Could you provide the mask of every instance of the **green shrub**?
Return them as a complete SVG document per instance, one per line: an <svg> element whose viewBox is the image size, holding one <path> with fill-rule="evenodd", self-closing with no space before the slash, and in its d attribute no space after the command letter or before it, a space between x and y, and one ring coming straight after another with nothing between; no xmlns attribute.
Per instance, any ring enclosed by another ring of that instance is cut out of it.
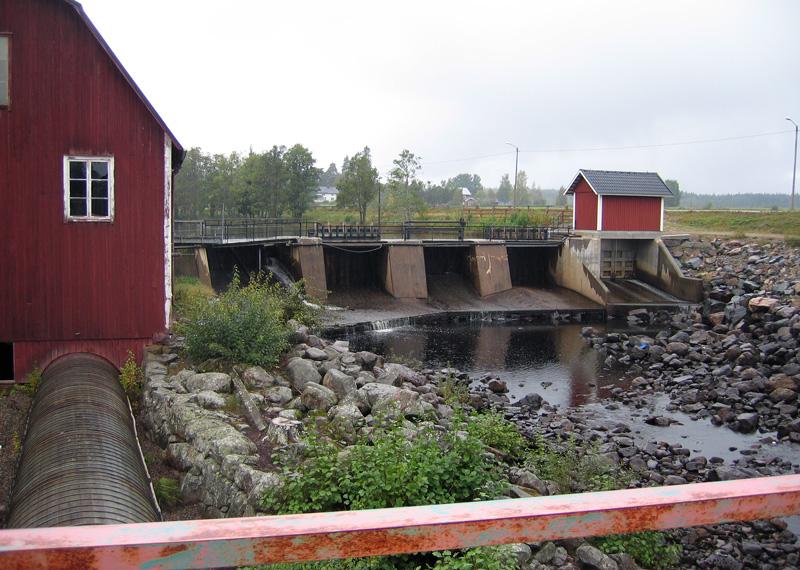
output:
<svg viewBox="0 0 800 570"><path fill-rule="evenodd" d="M201 299L214 296L214 291L197 278L184 276L176 276L173 288L173 300L176 310L179 315L183 315L185 308L195 303Z"/></svg>
<svg viewBox="0 0 800 570"><path fill-rule="evenodd" d="M382 426L363 430L356 435L356 444L343 450L328 438L310 430L305 437L303 450L298 457L297 452L283 451L280 456L282 486L279 490L266 495L262 502L267 509L278 514L383 508L464 502L495 497L504 489L498 468L486 458L484 445L477 437L469 422L466 431L439 433L424 426L414 433L413 442L409 442L407 430L402 420L382 420ZM385 557L376 568L415 568L423 564L435 564L435 558L428 554ZM356 566L323 565L317 568L373 568L374 559L370 562L353 562Z"/></svg>
<svg viewBox="0 0 800 570"><path fill-rule="evenodd" d="M634 533L613 535L593 538L589 540L598 548L607 554L626 553L633 557L637 564L648 568L659 569L671 567L679 561L682 549L679 544L669 543L664 533L655 531L646 531Z"/></svg>
<svg viewBox="0 0 800 570"><path fill-rule="evenodd" d="M513 423L506 420L502 413L494 411L474 415L470 424L470 430L483 442L487 445L503 452L513 459L518 459L523 457L528 446L528 442Z"/></svg>
<svg viewBox="0 0 800 570"><path fill-rule="evenodd" d="M527 464L543 479L554 481L562 493L599 491L626 488L633 477L629 471L612 464L598 450L596 444L575 441L573 438L561 443L546 442L540 438L527 457Z"/></svg>
<svg viewBox="0 0 800 570"><path fill-rule="evenodd" d="M463 405L468 403L470 399L469 384L460 381L454 374L450 373L439 382L439 394L444 398L448 405L455 406Z"/></svg>
<svg viewBox="0 0 800 570"><path fill-rule="evenodd" d="M128 350L127 353L128 354L126 362L120 371L119 380L127 396L132 403L138 401L141 394L141 390L143 382L143 373L141 367L138 366L132 351Z"/></svg>
<svg viewBox="0 0 800 570"><path fill-rule="evenodd" d="M38 364L35 363L32 371L27 374L26 379L26 383L19 387L26 394L31 397L33 397L41 384L42 379L41 372L38 367Z"/></svg>
<svg viewBox="0 0 800 570"><path fill-rule="evenodd" d="M233 279L227 290L217 297L204 297L196 299L185 308L186 319L177 325L178 332L183 335L187 353L198 360L220 358L246 365L257 365L269 368L275 364L284 350L288 348L288 339L291 332L288 322L291 318L299 323L313 325L318 317L320 309L306 302L306 297L299 287L285 289L273 282L263 273L253 276L247 286L241 286L239 275L235 269Z"/></svg>
<svg viewBox="0 0 800 570"><path fill-rule="evenodd" d="M171 506L177 503L181 497L180 489L176 480L171 478L162 477L154 481L153 484L154 491L159 504L164 505Z"/></svg>

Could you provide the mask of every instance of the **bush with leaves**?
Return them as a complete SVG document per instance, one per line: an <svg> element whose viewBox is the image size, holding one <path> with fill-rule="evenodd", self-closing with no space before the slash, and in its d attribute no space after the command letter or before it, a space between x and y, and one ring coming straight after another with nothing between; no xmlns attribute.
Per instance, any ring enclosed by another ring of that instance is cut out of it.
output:
<svg viewBox="0 0 800 570"><path fill-rule="evenodd" d="M461 416L464 430L437 431L428 423L411 429L404 420L382 419L376 427L362 429L356 436L356 444L342 449L329 438L311 430L306 435L300 456L290 455L289 448L281 454L283 487L264 496L263 503L266 508L278 514L368 509L453 503L493 498L505 489L499 470L486 456L485 446L478 437L473 419ZM379 568L416 568L435 563L434 557L429 554L385 557ZM350 566L323 566L320 568L345 568ZM372 566L355 566L360 569Z"/></svg>
<svg viewBox="0 0 800 570"><path fill-rule="evenodd" d="M291 318L300 324L314 325L320 309L306 302L306 296L299 287L285 289L268 278L267 274L260 273L252 277L247 285L243 287L237 270L227 290L217 297L199 297L184 308L185 319L177 325L178 332L183 335L187 353L194 358L201 360L221 357L236 363L270 368L277 362L282 352L288 348L291 329L288 322Z"/></svg>
<svg viewBox="0 0 800 570"><path fill-rule="evenodd" d="M655 531L646 531L633 533L603 536L589 539L595 546L607 554L627 553L640 565L646 568L661 569L671 567L679 561L682 551L681 545L669 542L667 533Z"/></svg>

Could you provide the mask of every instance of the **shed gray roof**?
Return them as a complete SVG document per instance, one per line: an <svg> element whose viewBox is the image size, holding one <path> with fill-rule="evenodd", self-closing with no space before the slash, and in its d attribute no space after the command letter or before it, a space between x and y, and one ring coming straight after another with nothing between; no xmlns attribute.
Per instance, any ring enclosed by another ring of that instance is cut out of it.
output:
<svg viewBox="0 0 800 570"><path fill-rule="evenodd" d="M581 169L565 193L573 194L581 179L585 179L597 195L647 196L652 197L672 197L672 193L657 173L608 171Z"/></svg>

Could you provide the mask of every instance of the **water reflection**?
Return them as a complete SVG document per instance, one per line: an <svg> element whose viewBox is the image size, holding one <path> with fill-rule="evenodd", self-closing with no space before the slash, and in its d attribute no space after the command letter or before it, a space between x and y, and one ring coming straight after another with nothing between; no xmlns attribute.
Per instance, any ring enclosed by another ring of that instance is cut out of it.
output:
<svg viewBox="0 0 800 570"><path fill-rule="evenodd" d="M473 379L485 373L495 373L508 384L510 398L513 402L533 392L540 393L549 403L564 406L583 406L609 396L606 390L617 384L617 378L604 376L597 351L589 349L579 333L584 325L562 325L556 326L519 322L473 322L448 325L417 325L358 333L350 337L351 348L355 350L368 350L389 356L393 355L404 360L415 360L434 368L451 366L469 373Z"/></svg>

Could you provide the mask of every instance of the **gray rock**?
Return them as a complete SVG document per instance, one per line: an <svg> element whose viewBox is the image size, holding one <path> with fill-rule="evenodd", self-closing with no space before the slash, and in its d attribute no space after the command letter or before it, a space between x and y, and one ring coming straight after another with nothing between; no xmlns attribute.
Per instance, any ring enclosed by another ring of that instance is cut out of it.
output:
<svg viewBox="0 0 800 570"><path fill-rule="evenodd" d="M289 362L286 368L286 375L291 385L300 392L304 391L307 385L311 383L320 384L322 377L312 362L308 360L299 358L292 358Z"/></svg>
<svg viewBox="0 0 800 570"><path fill-rule="evenodd" d="M310 410L316 410L327 411L339 401L333 390L319 384L312 383L308 383L301 395L301 402Z"/></svg>
<svg viewBox="0 0 800 570"><path fill-rule="evenodd" d="M247 387L260 390L267 388L275 384L275 378L260 366L248 367L242 374L241 378Z"/></svg>
<svg viewBox="0 0 800 570"><path fill-rule="evenodd" d="M313 347L311 347L306 350L306 357L311 360L318 361L323 361L328 359L328 355L325 350Z"/></svg>
<svg viewBox="0 0 800 570"><path fill-rule="evenodd" d="M599 570L618 570L618 564L612 559L596 548L588 544L584 544L577 549L576 554L579 560L591 568Z"/></svg>
<svg viewBox="0 0 800 570"><path fill-rule="evenodd" d="M205 409L220 409L226 406L226 398L220 394L216 392L208 390L204 390L195 394L193 397L193 401L201 407Z"/></svg>
<svg viewBox="0 0 800 570"><path fill-rule="evenodd" d="M332 390L336 395L339 400L341 400L350 395L354 395L357 389L355 380L351 376L333 368L326 373L322 381L322 385Z"/></svg>
<svg viewBox="0 0 800 570"><path fill-rule="evenodd" d="M293 396L292 390L287 387L275 386L263 392L265 399L272 404L280 406L284 406L292 400Z"/></svg>
<svg viewBox="0 0 800 570"><path fill-rule="evenodd" d="M328 422L340 422L350 426L355 426L364 421L364 415L356 404L352 400L332 406L328 411Z"/></svg>
<svg viewBox="0 0 800 570"><path fill-rule="evenodd" d="M359 389L358 392L364 396L370 407L374 407L378 401L398 392L400 388L393 386L384 384L370 383Z"/></svg>
<svg viewBox="0 0 800 570"><path fill-rule="evenodd" d="M222 393L231 393L231 377L227 374L216 372L194 374L185 381L184 386L190 392L212 391Z"/></svg>
<svg viewBox="0 0 800 570"><path fill-rule="evenodd" d="M396 414L408 418L418 418L435 413L435 409L432 405L421 398L419 394L410 390L401 389L394 393L383 398L376 404L372 406L372 414L379 414L384 413L391 417Z"/></svg>

